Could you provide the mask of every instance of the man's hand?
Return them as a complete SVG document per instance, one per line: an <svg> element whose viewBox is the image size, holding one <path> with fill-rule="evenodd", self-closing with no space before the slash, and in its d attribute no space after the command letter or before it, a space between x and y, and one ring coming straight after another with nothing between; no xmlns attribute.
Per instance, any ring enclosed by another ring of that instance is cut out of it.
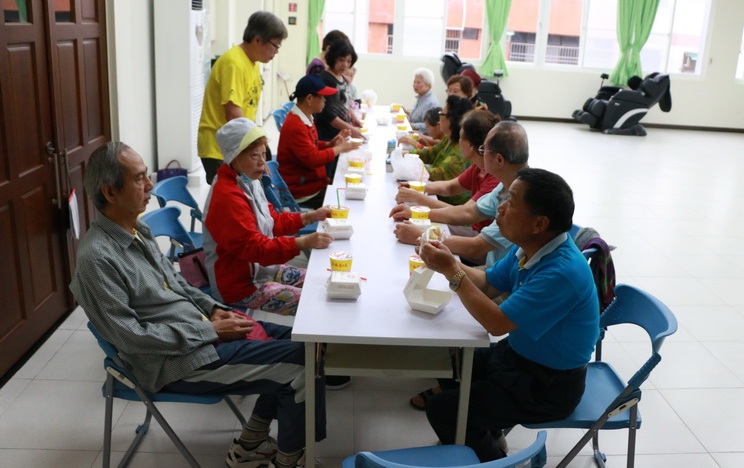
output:
<svg viewBox="0 0 744 468"><path fill-rule="evenodd" d="M393 208L389 214L389 217L392 217L394 221L399 221L397 222L408 220L411 216L411 212L409 207L404 204L398 204Z"/></svg>
<svg viewBox="0 0 744 468"><path fill-rule="evenodd" d="M225 342L245 339L246 335L252 331L254 320L244 314L217 308L215 307L212 312L210 319L220 340Z"/></svg>
<svg viewBox="0 0 744 468"><path fill-rule="evenodd" d="M408 187L408 182L404 183L401 183L401 185L396 196L396 202L400 204L408 202L418 204L425 205L429 198L426 194L417 191Z"/></svg>
<svg viewBox="0 0 744 468"><path fill-rule="evenodd" d="M419 254L428 268L449 277L456 273L460 268L457 261L451 252L442 242L436 241L431 241L424 244L419 250Z"/></svg>
<svg viewBox="0 0 744 468"><path fill-rule="evenodd" d="M402 243L412 245L417 245L419 238L424 231L423 229L407 221L396 225L394 231L396 238Z"/></svg>

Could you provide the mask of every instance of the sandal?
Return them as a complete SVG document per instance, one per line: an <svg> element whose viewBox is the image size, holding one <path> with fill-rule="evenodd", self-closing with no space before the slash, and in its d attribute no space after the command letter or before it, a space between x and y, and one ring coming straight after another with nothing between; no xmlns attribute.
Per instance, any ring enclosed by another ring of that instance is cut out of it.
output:
<svg viewBox="0 0 744 468"><path fill-rule="evenodd" d="M413 397L409 401L410 405L415 409L422 411L425 411L428 400L430 398L439 392L435 393L432 388L431 388L419 393ZM423 401L423 406L417 405L414 400L418 397Z"/></svg>

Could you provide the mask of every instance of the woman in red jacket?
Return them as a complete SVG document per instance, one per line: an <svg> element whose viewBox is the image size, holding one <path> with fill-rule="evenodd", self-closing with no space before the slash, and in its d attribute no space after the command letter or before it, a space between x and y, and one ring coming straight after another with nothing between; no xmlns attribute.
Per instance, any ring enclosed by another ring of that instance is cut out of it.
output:
<svg viewBox="0 0 744 468"><path fill-rule="evenodd" d="M301 206L316 209L322 206L326 188L330 181L325 165L334 161L337 155L354 149L357 145L346 141L350 131L344 130L329 142L319 141L317 130L314 123L313 115L321 112L324 108L327 96L336 94L339 90L325 85L322 79L316 75L307 75L299 80L295 91L289 99L296 99L297 103L288 114L281 129L277 153L280 174L287 184L294 198Z"/></svg>
<svg viewBox="0 0 744 468"><path fill-rule="evenodd" d="M207 270L212 288L212 295L223 303L287 315L295 314L305 276L305 270L285 264L305 249L325 249L333 240L330 235L321 232L295 237L296 233L304 226L326 218L330 215L330 207L301 213L291 212L277 213L266 198L260 180L266 169L266 138L264 130L248 119L238 118L230 121L217 131L216 138L224 157L224 163L218 169L207 199L204 214L204 247Z"/></svg>

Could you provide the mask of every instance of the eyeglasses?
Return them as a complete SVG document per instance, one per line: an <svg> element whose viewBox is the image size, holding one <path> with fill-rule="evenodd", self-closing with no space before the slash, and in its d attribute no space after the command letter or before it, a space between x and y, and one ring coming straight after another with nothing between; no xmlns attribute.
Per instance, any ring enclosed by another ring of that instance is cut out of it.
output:
<svg viewBox="0 0 744 468"><path fill-rule="evenodd" d="M264 151L260 152L253 152L245 154L251 159L251 160L256 161L263 159L264 161L266 158L266 153L267 152Z"/></svg>
<svg viewBox="0 0 744 468"><path fill-rule="evenodd" d="M440 111L439 113L440 117L445 117L450 118L450 114L448 113L442 112Z"/></svg>
<svg viewBox="0 0 744 468"><path fill-rule="evenodd" d="M270 44L275 48L275 50L278 52L281 47L281 45L278 45L273 42L269 40L269 41L266 42Z"/></svg>
<svg viewBox="0 0 744 468"><path fill-rule="evenodd" d="M477 149L477 152L482 155L486 154L485 153L486 147L485 149L484 145L480 145Z"/></svg>

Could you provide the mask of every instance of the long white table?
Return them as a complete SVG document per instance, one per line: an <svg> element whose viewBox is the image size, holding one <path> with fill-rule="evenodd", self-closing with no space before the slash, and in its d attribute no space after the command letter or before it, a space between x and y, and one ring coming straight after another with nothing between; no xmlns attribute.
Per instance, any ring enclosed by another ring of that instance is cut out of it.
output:
<svg viewBox="0 0 744 468"><path fill-rule="evenodd" d="M456 444L464 443L474 347L489 347L489 338L484 328L473 319L455 295L437 316L411 310L404 296L403 289L409 277L408 257L415 252L412 246L398 243L393 233L394 223L388 216L397 192L397 184L385 169L387 141L394 136L397 125L375 126L376 115L389 114L388 107L376 107L366 115L370 133L369 142L362 147L371 150L373 158L364 177L368 191L365 200L346 200L341 192L341 203L350 207L349 219L354 226L354 234L349 240L335 240L327 250L314 250L310 258L302 294L293 327L292 340L305 342L306 386L306 464L313 467L315 459L315 379L318 368L321 343L328 343L325 358L326 375L432 377L452 377L448 348L462 348L463 352L457 433ZM365 278L361 285L362 295L356 300L327 300L325 284L330 275L328 254L335 251L347 251L353 254L352 271ZM336 188L346 186L340 164L339 171L326 195L326 204L336 203ZM435 274L428 287L447 290L447 283L442 275Z"/></svg>

